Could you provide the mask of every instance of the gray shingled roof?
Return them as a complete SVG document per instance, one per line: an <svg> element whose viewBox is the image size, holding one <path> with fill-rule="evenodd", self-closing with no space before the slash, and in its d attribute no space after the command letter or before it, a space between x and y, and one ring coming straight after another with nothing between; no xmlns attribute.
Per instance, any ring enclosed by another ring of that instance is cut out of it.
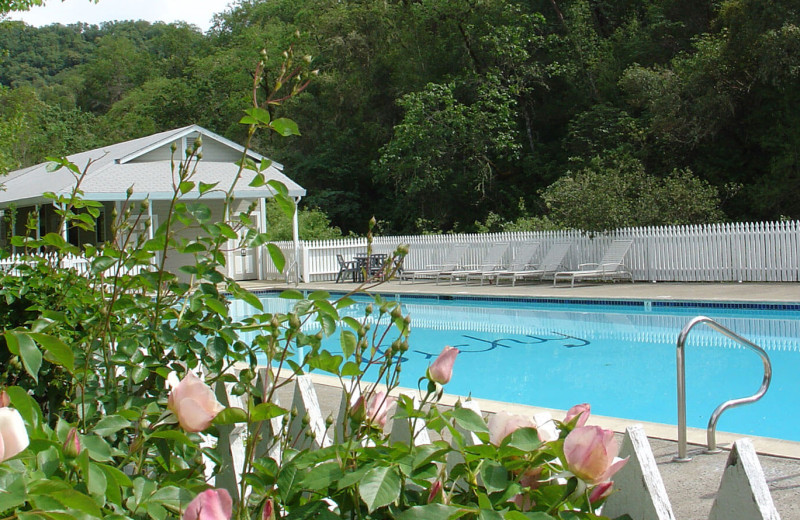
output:
<svg viewBox="0 0 800 520"><path fill-rule="evenodd" d="M172 163L169 149L174 142L177 146L176 160L182 158L180 150L191 144L198 134L202 135L204 158L198 163L194 180L209 183L217 182L220 190L229 190L239 170L235 163L244 151L243 147L195 124L141 138L71 155L67 157L82 170L91 162L81 186L86 199L104 201L124 200L128 189L133 187L133 199L166 199L172 197ZM66 168L48 172L48 162L37 165L14 171L0 178L0 184L5 184L5 191L0 191L0 209L14 203L19 206L50 203L43 193L69 194L77 181ZM273 196L272 190L266 186L255 188L248 186L255 173L245 169L234 191L236 198L261 198ZM286 185L291 196L304 196L306 191L282 172L283 166L274 162L264 173L267 180L277 180ZM248 156L258 163L265 157L249 150ZM203 197L222 197L221 191L208 193ZM185 196L200 193L196 189Z"/></svg>

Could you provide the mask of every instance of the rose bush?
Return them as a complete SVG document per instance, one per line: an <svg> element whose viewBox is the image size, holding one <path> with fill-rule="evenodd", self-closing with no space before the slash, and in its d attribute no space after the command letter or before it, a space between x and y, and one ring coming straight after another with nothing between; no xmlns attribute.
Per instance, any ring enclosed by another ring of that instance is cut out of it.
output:
<svg viewBox="0 0 800 520"><path fill-rule="evenodd" d="M58 235L13 237L13 245L23 250L49 249L57 256L80 253L89 261L89 276L81 277L33 254L11 274L0 274L0 296L9 302L25 296L25 318L2 333L9 356L0 394L0 513L3 518L60 520L93 518L159 520L354 518L444 519L451 518L568 520L602 518L597 511L611 488L608 479L619 466L608 433L586 426L588 406L543 434L545 427L527 418L493 415L489 420L465 406L443 407L438 402L453 373L459 350L448 346L431 365L416 397L397 392L403 354L410 346L410 318L403 315L399 303L371 293L362 317L352 317L353 293L335 299L325 292L283 291L290 311L270 312L255 295L224 275L227 247L265 247L280 272L286 263L279 249L257 231L251 207L236 214L232 187L220 195L228 220L216 221L201 199L217 189L194 178L202 142L176 152L170 216L150 233L137 232L147 220L149 202L133 201L132 190L115 219L113 241L77 249ZM308 73L289 48L268 93L263 93L263 61L254 74L253 104L241 121L248 126L248 139L264 129L286 135L298 132L295 124L274 114L281 100L305 89ZM279 389L307 372L325 373L341 383L343 425L330 418L325 425L335 441L314 447L317 424L294 407L282 407L277 400ZM80 199L80 185L89 171L58 157L54 164L73 173L76 182L72 195L52 197L64 225L91 229L100 211L96 203ZM267 163L255 164L243 154L238 178L255 186L264 185ZM165 258L174 251L197 258L178 275L165 269ZM228 311L232 297L252 306L252 316L236 321ZM280 206L291 215L295 206L282 185L268 184ZM58 307L36 294L52 295L51 280L78 279L62 288ZM390 279L407 248L398 245L381 278ZM334 354L321 346L324 337L337 337L339 348ZM419 424L435 433L433 441L422 443ZM55 387L57 399L49 399L42 380ZM401 436L396 424L408 424L407 435Z"/></svg>

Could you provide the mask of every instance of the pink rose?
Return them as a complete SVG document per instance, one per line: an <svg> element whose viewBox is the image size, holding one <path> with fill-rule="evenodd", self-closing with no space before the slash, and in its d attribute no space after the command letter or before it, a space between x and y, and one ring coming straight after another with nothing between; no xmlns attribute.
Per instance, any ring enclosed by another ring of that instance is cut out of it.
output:
<svg viewBox="0 0 800 520"><path fill-rule="evenodd" d="M274 504L272 499L267 499L264 505L262 512L262 520L275 520Z"/></svg>
<svg viewBox="0 0 800 520"><path fill-rule="evenodd" d="M430 366L428 370L428 377L430 380L443 385L448 383L452 376L453 367L456 357L460 351L457 348L446 345L437 358Z"/></svg>
<svg viewBox="0 0 800 520"><path fill-rule="evenodd" d="M590 413L591 408L588 403L585 403L576 405L569 409L564 419L563 423L568 423L576 417L579 416L579 418L576 424L576 427L580 427L584 426L588 420Z"/></svg>
<svg viewBox="0 0 800 520"><path fill-rule="evenodd" d="M584 426L575 428L567 436L564 442L564 454L570 471L583 480L589 483L596 484L607 480L626 463L628 458L614 461L619 451L619 447L614 437L614 432L595 426Z"/></svg>
<svg viewBox="0 0 800 520"><path fill-rule="evenodd" d="M442 481L436 480L432 485L430 489L427 504L436 502L440 503L444 501Z"/></svg>
<svg viewBox="0 0 800 520"><path fill-rule="evenodd" d="M7 460L23 451L29 444L29 439L25 425L22 417L16 409L5 407L0 407L0 462Z"/></svg>
<svg viewBox="0 0 800 520"><path fill-rule="evenodd" d="M537 428L533 418L519 415L511 414L502 411L492 415L489 419L488 423L488 427L490 434L490 442L498 447L506 437L518 429L524 427Z"/></svg>
<svg viewBox="0 0 800 520"><path fill-rule="evenodd" d="M199 432L208 428L213 420L224 408L217 400L212 390L201 380L191 372L187 372L186 376L178 383L173 386L168 398L168 407L177 417L180 425L186 432Z"/></svg>
<svg viewBox="0 0 800 520"><path fill-rule="evenodd" d="M366 413L367 421L381 428L384 428L387 421L387 416L390 405L394 402L394 398L387 397L386 392L381 391L371 397Z"/></svg>
<svg viewBox="0 0 800 520"><path fill-rule="evenodd" d="M595 504L600 501L603 500L609 496L613 490L613 481L608 481L598 484L592 491L590 495L590 503Z"/></svg>
<svg viewBox="0 0 800 520"><path fill-rule="evenodd" d="M219 489L209 489L200 493L190 502L185 511L183 516L183 520L230 520L232 513L232 500L227 490L221 488Z"/></svg>
<svg viewBox="0 0 800 520"><path fill-rule="evenodd" d="M73 426L69 431L67 435L66 439L63 445L63 452L67 457L74 458L78 456L81 450L81 446L79 437L77 429Z"/></svg>

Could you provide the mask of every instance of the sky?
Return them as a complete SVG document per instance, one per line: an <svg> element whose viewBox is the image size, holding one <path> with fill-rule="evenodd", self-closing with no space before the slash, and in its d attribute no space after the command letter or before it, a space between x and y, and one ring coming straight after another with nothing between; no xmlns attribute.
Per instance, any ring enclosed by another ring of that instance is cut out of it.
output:
<svg viewBox="0 0 800 520"><path fill-rule="evenodd" d="M46 0L46 5L33 8L29 11L12 13L10 19L20 20L37 27L54 23L67 24L81 22L96 24L106 21L123 20L146 20L152 22L160 21L167 22L183 21L196 25L204 32L209 29L213 15L224 11L235 0L99 0L98 4L90 0Z"/></svg>

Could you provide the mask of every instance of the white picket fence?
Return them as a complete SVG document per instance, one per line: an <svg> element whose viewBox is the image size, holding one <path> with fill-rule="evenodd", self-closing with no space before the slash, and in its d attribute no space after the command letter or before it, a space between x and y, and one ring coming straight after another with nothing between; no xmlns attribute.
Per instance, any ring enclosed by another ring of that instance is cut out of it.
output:
<svg viewBox="0 0 800 520"><path fill-rule="evenodd" d="M30 257L37 257L46 261L53 266L57 265L61 268L71 270L80 275L86 275L90 270L90 264L85 257L77 256L72 254L60 257L54 253L46 253L44 254L33 254L29 255L17 254L11 255L6 258L0 258L0 273L5 272L15 275L20 275L19 267L23 265L32 265L36 262ZM119 274L125 274L136 275L143 271L147 270L148 266L137 265L132 268L122 268ZM116 265L106 271L106 275L111 275L116 274Z"/></svg>
<svg viewBox="0 0 800 520"><path fill-rule="evenodd" d="M375 237L373 241L373 253L391 253L399 244L409 244L409 252L403 266L409 269L420 269L428 265L440 263L450 247L458 243L470 244L468 256L463 263L478 264L484 253L492 243L503 242L514 244L533 241L540 242L539 255L543 257L549 247L558 242L570 242L572 247L565 261L567 269L575 268L582 263L596 262L614 239L633 239L633 244L624 261L636 281L718 282L769 281L782 282L800 281L800 221L759 223L735 223L687 226L628 228L592 237L580 231L513 232L505 233L402 236ZM367 251L367 241L363 238L348 238L339 240L301 241L298 269L304 282L333 280L340 269L335 255L340 254L346 259ZM289 259L294 258L294 243L281 241L278 245ZM268 278L281 279L285 276L268 263L263 267ZM511 251L505 260L510 261Z"/></svg>
<svg viewBox="0 0 800 520"><path fill-rule="evenodd" d="M614 476L615 490L604 506L603 514L612 517L628 514L635 520L676 520L675 516L646 434L641 424L626 428L619 457L629 457L629 462ZM708 520L779 520L780 516L775 507L753 445L747 438L734 441ZM290 408L298 412L288 425L279 417L261 425L262 438L271 438L282 433L301 442L297 449L328 447L332 444L331 435L336 435L336 425L346 420L342 415L344 406L340 405L338 419L330 429L326 429L324 417L332 414L333 410L322 411L314 384L309 376L297 376L294 382ZM227 427L217 449L221 462L216 466L210 459L206 459L206 474L211 485L227 488L233 497L239 497L245 451L245 427ZM433 433L426 430L420 419L395 418L392 409L384 431L389 433L391 442L412 442L416 445L430 444ZM247 406L241 397L230 395L231 384L220 384L217 388L217 395L226 406ZM558 436L552 418L547 412L531 415L534 421L542 431ZM263 389L273 379L262 366L259 370L259 382ZM269 456L279 460L282 452L274 447L267 452L266 448L255 456ZM462 405L483 416L475 401L467 400ZM480 443L475 435L461 430L467 442Z"/></svg>

